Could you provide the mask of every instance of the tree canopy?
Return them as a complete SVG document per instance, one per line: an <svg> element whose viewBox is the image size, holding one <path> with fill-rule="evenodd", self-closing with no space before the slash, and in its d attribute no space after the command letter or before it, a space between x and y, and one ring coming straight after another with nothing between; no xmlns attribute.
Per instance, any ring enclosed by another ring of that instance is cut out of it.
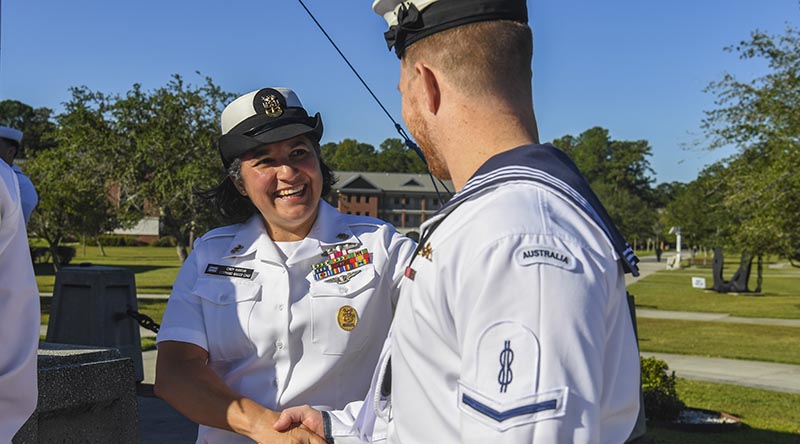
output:
<svg viewBox="0 0 800 444"><path fill-rule="evenodd" d="M607 129L599 127L593 127L576 136L568 135L555 139L552 143L566 152L575 162L607 209L612 219L629 242L646 239L658 235L654 230L657 219L657 209L660 203L655 199L656 193L651 186L653 180L650 176L653 172L649 162L652 150L647 140L629 141L612 140Z"/></svg>
<svg viewBox="0 0 800 444"><path fill-rule="evenodd" d="M2 100L0 104L0 125L11 127L23 131L23 137L17 157L24 158L32 156L38 152L57 146L53 136L55 125L51 120L53 111L47 107L35 108L15 100Z"/></svg>
<svg viewBox="0 0 800 444"><path fill-rule="evenodd" d="M749 38L726 50L738 53L741 60L759 59L766 61L769 67L768 74L747 81L741 80L730 74L725 74L722 79L709 85L708 91L716 95L717 108L706 112L703 124L711 149L726 146L738 147L738 153L723 162L726 191L723 202L729 214L736 222L736 229L731 231L732 239L739 248L755 253L777 253L796 261L800 258L800 182L797 171L800 166L800 68L800 30L789 27L784 35L771 36L758 31L753 32Z"/></svg>

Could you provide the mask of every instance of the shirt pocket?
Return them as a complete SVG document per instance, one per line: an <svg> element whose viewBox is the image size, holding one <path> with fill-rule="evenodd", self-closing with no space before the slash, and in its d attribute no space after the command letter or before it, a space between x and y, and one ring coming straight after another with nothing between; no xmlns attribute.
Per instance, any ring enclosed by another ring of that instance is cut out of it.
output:
<svg viewBox="0 0 800 444"><path fill-rule="evenodd" d="M312 275L309 275L312 316L312 341L325 355L343 355L360 351L368 341L372 322L372 318L368 304L373 292L376 273L373 265L369 264L353 271L357 271L346 282L342 282L341 276L347 273L314 282ZM340 278L337 283L336 278Z"/></svg>
<svg viewBox="0 0 800 444"><path fill-rule="evenodd" d="M261 285L248 281L234 282L228 279L220 278L202 278L197 280L192 292L201 299L210 360L215 361L240 359L254 352L255 347L249 336L249 325L252 311L255 303L261 299Z"/></svg>

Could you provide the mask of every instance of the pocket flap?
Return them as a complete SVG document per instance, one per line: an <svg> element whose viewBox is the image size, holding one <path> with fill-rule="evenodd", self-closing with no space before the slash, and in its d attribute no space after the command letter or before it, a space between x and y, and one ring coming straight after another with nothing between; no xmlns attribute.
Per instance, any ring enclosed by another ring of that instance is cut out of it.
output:
<svg viewBox="0 0 800 444"><path fill-rule="evenodd" d="M260 300L261 292L261 285L248 281L241 280L234 283L232 280L221 278L200 278L196 282L191 293L201 298L218 305L225 305L254 300Z"/></svg>

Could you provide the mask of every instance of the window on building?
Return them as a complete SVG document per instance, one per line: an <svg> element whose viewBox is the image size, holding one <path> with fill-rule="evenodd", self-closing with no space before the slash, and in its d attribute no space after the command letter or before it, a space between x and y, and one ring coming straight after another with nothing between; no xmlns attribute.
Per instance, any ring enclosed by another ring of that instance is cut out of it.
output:
<svg viewBox="0 0 800 444"><path fill-rule="evenodd" d="M358 211L354 213L357 215L360 215L360 212Z"/></svg>
<svg viewBox="0 0 800 444"><path fill-rule="evenodd" d="M365 216L370 216L370 212L368 211L366 211L365 214Z"/></svg>

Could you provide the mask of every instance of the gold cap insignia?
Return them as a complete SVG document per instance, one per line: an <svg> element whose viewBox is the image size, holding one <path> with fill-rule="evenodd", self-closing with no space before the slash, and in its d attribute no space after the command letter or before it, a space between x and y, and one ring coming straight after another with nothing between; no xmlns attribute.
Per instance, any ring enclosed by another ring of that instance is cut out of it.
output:
<svg viewBox="0 0 800 444"><path fill-rule="evenodd" d="M274 118L280 117L283 113L280 102L277 97L273 95L269 95L261 98L265 114L269 117Z"/></svg>
<svg viewBox="0 0 800 444"><path fill-rule="evenodd" d="M342 329L346 331L350 331L354 329L357 325L358 321L358 314L355 308L349 305L341 306L338 311L337 318L338 324Z"/></svg>

